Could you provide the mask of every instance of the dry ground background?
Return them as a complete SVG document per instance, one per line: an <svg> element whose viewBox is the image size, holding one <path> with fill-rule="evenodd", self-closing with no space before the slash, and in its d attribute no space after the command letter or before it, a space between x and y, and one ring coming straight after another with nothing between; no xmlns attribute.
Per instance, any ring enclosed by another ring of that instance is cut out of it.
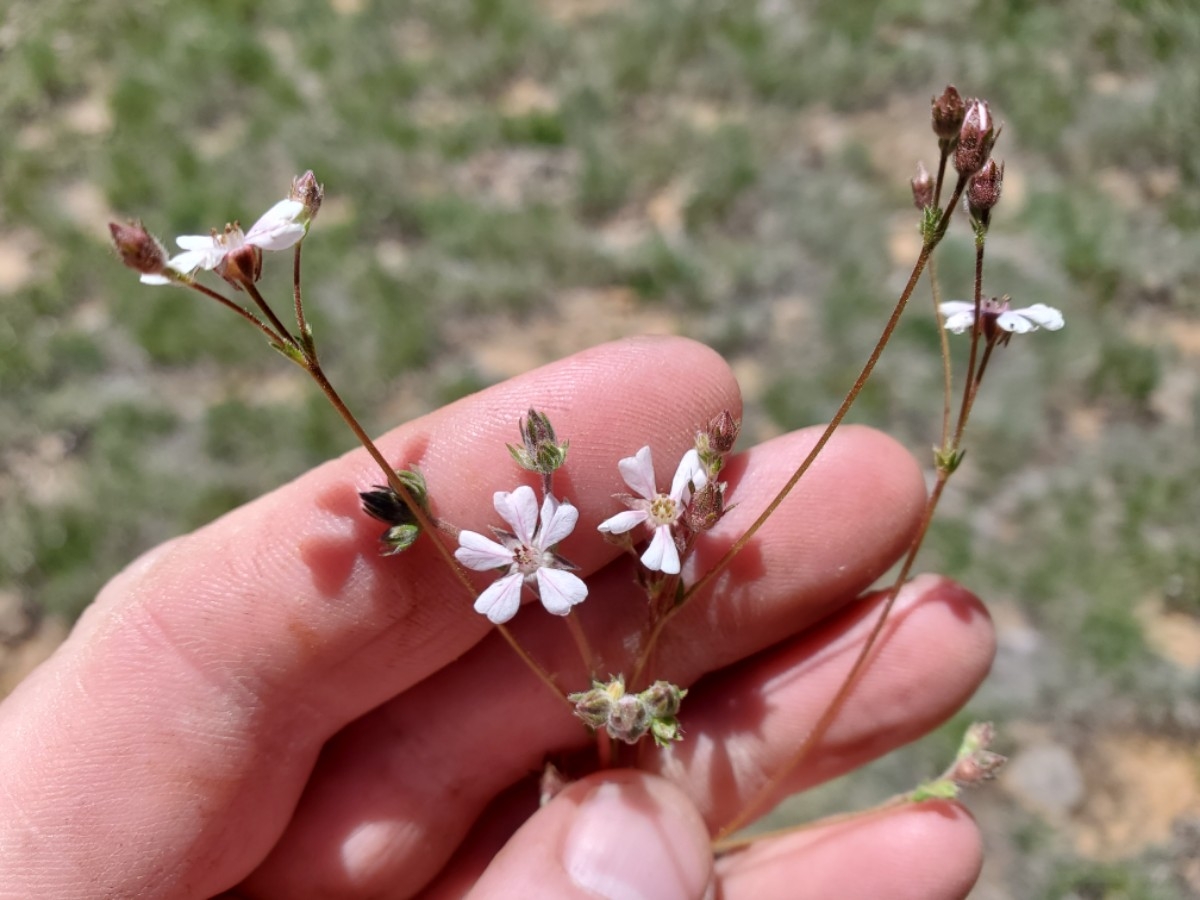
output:
<svg viewBox="0 0 1200 900"><path fill-rule="evenodd" d="M994 103L1008 176L992 239L988 290L1063 308L1069 328L1014 343L998 361L973 423L973 440L921 563L956 575L991 602L1002 643L994 674L961 720L859 776L790 802L781 815L805 817L879 799L935 772L968 718L995 718L1013 763L997 785L968 797L987 834L989 857L977 898L1164 898L1200 896L1200 319L1200 9L1186 0L1067 0L1063 2L624 0L318 0L185 2L179 0L9 2L0 22L0 693L48 652L98 587L135 554L287 479L353 443L312 388L222 311L181 292L144 288L108 254L105 221L135 215L167 237L258 215L308 166L324 179L330 196L306 249L307 289L332 375L374 431L580 347L631 332L680 332L712 344L732 361L747 396L746 440L826 419L866 353L919 246L906 183L918 158L933 163L927 99L949 81ZM937 438L937 339L924 301L912 310L852 418L890 430L921 454ZM941 269L948 296L967 294L971 238L961 229L948 239Z"/></svg>

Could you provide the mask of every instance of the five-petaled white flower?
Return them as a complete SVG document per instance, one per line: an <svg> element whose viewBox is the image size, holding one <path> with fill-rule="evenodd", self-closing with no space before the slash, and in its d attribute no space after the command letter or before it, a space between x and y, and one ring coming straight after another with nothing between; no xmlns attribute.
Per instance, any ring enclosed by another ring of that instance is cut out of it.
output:
<svg viewBox="0 0 1200 900"><path fill-rule="evenodd" d="M996 298L984 298L980 308L985 330L990 321L1003 331L1015 333L1025 333L1042 328L1057 330L1064 326L1064 318L1059 310L1041 303L1018 309L1009 309L1009 297L1004 296ZM968 301L948 301L940 304L940 309L945 318L945 329L959 335L972 328L975 316L975 303Z"/></svg>
<svg viewBox="0 0 1200 900"><path fill-rule="evenodd" d="M187 275L196 269L210 270L219 266L229 255L246 247L275 251L290 248L306 234L306 224L300 219L305 209L304 204L296 200L286 199L278 202L259 218L245 234L238 226L229 226L222 232L214 232L209 235L182 235L175 241L184 252L172 257L167 264L169 268ZM158 274L142 274L141 281L148 284L168 284L170 279Z"/></svg>
<svg viewBox="0 0 1200 900"><path fill-rule="evenodd" d="M696 450L689 450L681 460L674 476L670 493L666 494L657 491L650 447L645 446L632 457L620 460L618 468L627 485L641 497L618 495L630 509L610 517L598 526L600 531L615 534L624 533L643 523L654 532L652 541L640 559L648 569L678 575L681 564L673 533L690 498L692 490L701 490L708 481Z"/></svg>
<svg viewBox="0 0 1200 900"><path fill-rule="evenodd" d="M468 568L479 571L507 568L507 572L480 594L473 608L497 625L509 621L519 609L522 584L528 585L549 612L564 616L587 596L587 585L578 577L567 570L576 567L550 550L573 531L579 516L578 510L568 502L560 502L548 493L543 502L539 519L536 495L531 487L523 485L510 492L495 492L494 505L497 512L513 529L513 534L493 527L499 543L473 531L461 531L455 557Z"/></svg>

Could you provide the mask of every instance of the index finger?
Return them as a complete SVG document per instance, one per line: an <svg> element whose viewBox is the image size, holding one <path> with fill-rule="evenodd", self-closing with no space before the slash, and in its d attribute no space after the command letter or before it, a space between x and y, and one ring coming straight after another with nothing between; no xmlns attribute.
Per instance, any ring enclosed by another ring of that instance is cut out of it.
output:
<svg viewBox="0 0 1200 900"><path fill-rule="evenodd" d="M10 761L0 783L0 870L30 879L27 895L70 897L133 893L209 896L237 882L266 852L282 830L323 742L339 728L458 657L488 631L467 594L425 539L401 557L381 559L377 553L378 526L359 513L357 491L382 479L365 452L355 450L137 562L108 586L60 651L0 708L0 758ZM478 530L493 520L491 493L520 483L503 443L515 439L517 419L532 405L548 412L561 436L572 440L570 461L557 489L580 507L580 533L592 529L611 508L610 494L620 489L614 461L642 442L677 455L689 445L694 429L724 407L739 412L736 384L721 357L699 344L672 338L627 340L593 349L471 397L392 432L378 442L387 459L422 468L437 515ZM603 563L615 549L567 541L564 552L588 571Z"/></svg>

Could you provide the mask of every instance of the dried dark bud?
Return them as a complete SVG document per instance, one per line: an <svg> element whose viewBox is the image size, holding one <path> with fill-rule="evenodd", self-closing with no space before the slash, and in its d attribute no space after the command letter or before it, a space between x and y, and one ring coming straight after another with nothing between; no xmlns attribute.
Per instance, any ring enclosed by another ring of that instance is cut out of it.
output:
<svg viewBox="0 0 1200 900"><path fill-rule="evenodd" d="M715 526L724 513L724 482L709 481L705 486L694 494L684 513L684 520L687 527L692 533L704 532Z"/></svg>
<svg viewBox="0 0 1200 900"><path fill-rule="evenodd" d="M954 165L960 175L969 176L979 172L987 161L995 141L999 133L992 122L989 105L984 100L972 99L967 106L954 156Z"/></svg>
<svg viewBox="0 0 1200 900"><path fill-rule="evenodd" d="M932 128L940 141L952 144L959 133L964 119L966 104L954 85L948 85L940 96L932 98L931 105Z"/></svg>
<svg viewBox="0 0 1200 900"><path fill-rule="evenodd" d="M168 256L164 247L155 237L148 233L140 222L132 221L126 224L108 223L114 245L124 265L144 275L165 276L169 270L167 266Z"/></svg>
<svg viewBox="0 0 1200 900"><path fill-rule="evenodd" d="M323 201L324 193L324 186L318 183L312 170L308 170L302 175L293 180L289 198L303 204L304 210L297 220L307 223L311 222L317 214Z"/></svg>
<svg viewBox="0 0 1200 900"><path fill-rule="evenodd" d="M923 163L919 162L916 175L910 182L914 204L918 210L922 210L932 207L934 203L934 181Z"/></svg>
<svg viewBox="0 0 1200 900"><path fill-rule="evenodd" d="M405 550L414 543L420 533L420 527L415 514L401 496L388 485L377 485L374 490L359 493L363 509L367 514L391 527L381 535L382 555L394 555ZM424 508L427 500L427 494L424 478L414 469L397 471L397 477L415 501Z"/></svg>
<svg viewBox="0 0 1200 900"><path fill-rule="evenodd" d="M984 166L973 176L967 191L967 199L969 211L974 218L986 224L987 215L1000 199L1004 173L1004 164L997 165L993 159L988 159Z"/></svg>

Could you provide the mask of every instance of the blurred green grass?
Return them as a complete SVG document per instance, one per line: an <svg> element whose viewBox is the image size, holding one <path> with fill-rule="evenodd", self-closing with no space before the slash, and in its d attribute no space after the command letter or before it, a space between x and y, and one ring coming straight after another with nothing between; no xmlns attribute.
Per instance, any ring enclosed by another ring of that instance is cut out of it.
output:
<svg viewBox="0 0 1200 900"><path fill-rule="evenodd" d="M932 162L926 99L948 82L989 99L1005 127L996 155L1008 159L1008 194L995 216L987 290L1062 307L1068 329L1015 342L997 361L974 419L968 461L930 538L922 566L947 570L989 598L1016 604L1069 659L1072 677L1047 684L1033 715L1048 715L1082 683L1161 724L1197 686L1155 655L1133 610L1147 600L1200 616L1200 392L1200 7L1179 0L795 2L492 0L219 2L45 0L8 9L0 34L0 585L70 618L131 558L353 445L330 411L248 330L182 292L142 287L106 250L105 216L138 217L166 237L253 218L286 191L291 175L314 167L330 197L305 251L307 293L332 375L372 431L508 375L462 339L461 322L497 322L494 341L573 324L561 305L570 291L624 291L632 323L649 314L721 349L748 379L747 435L760 436L828 418L875 337L906 270L897 248L917 230L906 183L919 155ZM892 431L919 454L936 440L939 376L927 298L919 297L852 418ZM950 237L940 270L948 297L970 290L969 235ZM267 275L268 291L287 292L286 266ZM1151 896L1134 891L1076 889L1083 896ZM1067 884L1063 868L1026 893ZM1078 885L1112 876L1084 867ZM559 345L548 340L532 352L548 359Z"/></svg>

